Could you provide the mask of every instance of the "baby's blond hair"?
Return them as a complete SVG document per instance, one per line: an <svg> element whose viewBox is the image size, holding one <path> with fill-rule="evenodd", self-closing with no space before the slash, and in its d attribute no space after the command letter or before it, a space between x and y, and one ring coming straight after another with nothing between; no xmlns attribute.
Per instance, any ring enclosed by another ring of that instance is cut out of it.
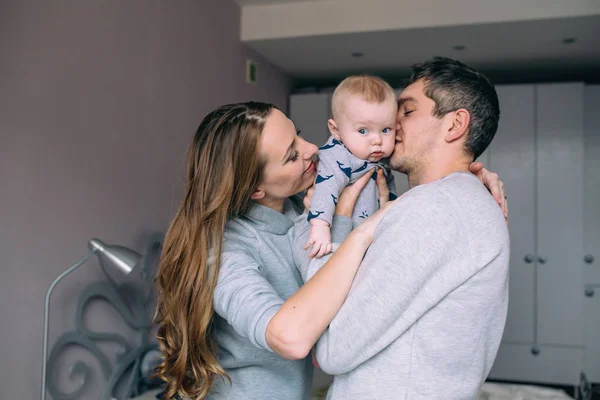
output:
<svg viewBox="0 0 600 400"><path fill-rule="evenodd" d="M345 78L336 88L332 97L332 113L333 119L339 117L343 104L344 99L348 96L358 96L368 103L382 103L390 98L395 100L395 93L392 87L385 81L379 77L368 75L356 75Z"/></svg>

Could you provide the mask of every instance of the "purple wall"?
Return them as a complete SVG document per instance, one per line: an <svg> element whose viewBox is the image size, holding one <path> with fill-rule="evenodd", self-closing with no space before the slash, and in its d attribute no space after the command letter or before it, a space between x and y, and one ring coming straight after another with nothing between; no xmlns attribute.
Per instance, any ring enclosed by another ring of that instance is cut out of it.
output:
<svg viewBox="0 0 600 400"><path fill-rule="evenodd" d="M182 193L184 157L187 144L204 114L222 103L252 100L270 101L285 109L290 88L290 79L239 42L239 7L231 0L142 0L62 1L2 0L0 15L0 352L0 399L33 399L39 396L41 369L43 306L45 292L52 279L87 252L87 239L92 237L142 250L143 239L152 231L165 230ZM95 258L62 282L52 299L51 341L64 331L73 327L75 299L84 285L102 277ZM92 328L110 330L120 320L116 313L105 310L89 322ZM245 63L248 56L258 63L259 84L245 84ZM104 382L100 374L95 381Z"/></svg>

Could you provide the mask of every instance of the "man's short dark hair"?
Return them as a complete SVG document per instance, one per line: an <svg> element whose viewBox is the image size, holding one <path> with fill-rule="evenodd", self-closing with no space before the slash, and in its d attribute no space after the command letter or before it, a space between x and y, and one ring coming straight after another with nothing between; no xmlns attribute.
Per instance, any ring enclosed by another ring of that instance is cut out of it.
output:
<svg viewBox="0 0 600 400"><path fill-rule="evenodd" d="M483 74L468 66L456 60L445 57L436 57L432 59L412 66L407 86L423 78L425 86L424 94L435 102L434 115L439 118L448 113L463 108L470 112L470 120L467 139L465 143L466 150L476 158L480 156L490 144L497 130L500 113L498 98L494 87Z"/></svg>

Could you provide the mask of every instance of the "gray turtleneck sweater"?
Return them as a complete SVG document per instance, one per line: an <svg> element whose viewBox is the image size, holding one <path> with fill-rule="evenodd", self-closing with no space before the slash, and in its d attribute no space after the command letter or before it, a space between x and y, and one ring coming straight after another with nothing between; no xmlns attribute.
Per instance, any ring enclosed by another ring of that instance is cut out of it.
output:
<svg viewBox="0 0 600 400"><path fill-rule="evenodd" d="M208 398L212 400L233 399L256 400L304 400L309 398L313 371L310 358L295 361L287 360L272 352L266 341L266 329L270 320L286 299L296 292L304 282L293 261L292 246L294 235L294 222L304 210L299 196L286 200L283 214L254 202L244 216L228 222L224 236L221 265L216 289L214 295L214 306L216 313L214 324L215 335L218 346L218 361L231 377L231 384L226 380L215 383ZM332 238L338 242L353 228L351 218L335 217Z"/></svg>

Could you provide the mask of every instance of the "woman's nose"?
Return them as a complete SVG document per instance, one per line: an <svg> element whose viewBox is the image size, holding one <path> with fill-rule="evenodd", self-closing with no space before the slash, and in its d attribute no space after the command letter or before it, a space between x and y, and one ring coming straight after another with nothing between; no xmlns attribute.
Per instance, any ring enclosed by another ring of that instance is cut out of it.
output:
<svg viewBox="0 0 600 400"><path fill-rule="evenodd" d="M309 159L313 157L317 152L319 148L315 145L307 141L303 140L303 149L302 153L304 159Z"/></svg>

